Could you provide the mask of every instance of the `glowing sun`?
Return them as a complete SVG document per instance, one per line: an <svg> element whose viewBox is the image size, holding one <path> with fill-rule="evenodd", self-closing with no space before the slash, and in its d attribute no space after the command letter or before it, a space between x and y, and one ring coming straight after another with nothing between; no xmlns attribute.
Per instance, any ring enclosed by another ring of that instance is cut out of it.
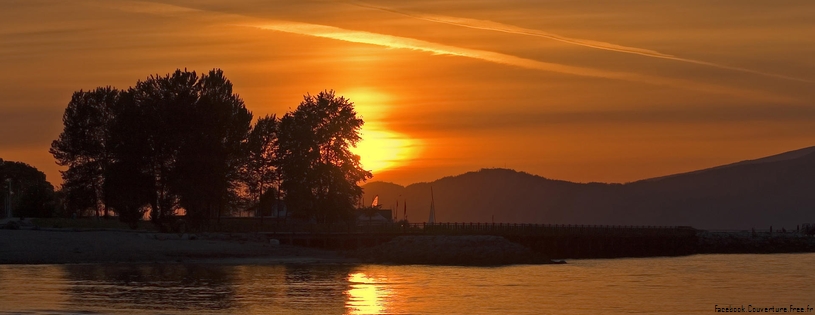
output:
<svg viewBox="0 0 815 315"><path fill-rule="evenodd" d="M350 151L360 156L362 167L374 173L389 169L395 168L407 163L416 153L416 141L408 136L391 130L386 125L386 119L389 113L391 100L390 96L371 89L364 88L350 91L344 94L353 103L358 114L364 119L365 123L360 133L362 140Z"/></svg>
<svg viewBox="0 0 815 315"><path fill-rule="evenodd" d="M369 170L374 173L395 167L405 163L413 156L413 141L405 136L389 131L363 128L361 132L362 140L359 142L357 147L352 149L352 152L359 155L364 169Z"/></svg>

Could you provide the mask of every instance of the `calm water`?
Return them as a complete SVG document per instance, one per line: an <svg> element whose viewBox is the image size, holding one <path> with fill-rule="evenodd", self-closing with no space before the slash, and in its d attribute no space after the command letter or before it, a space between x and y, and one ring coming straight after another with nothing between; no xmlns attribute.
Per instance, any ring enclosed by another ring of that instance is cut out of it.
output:
<svg viewBox="0 0 815 315"><path fill-rule="evenodd" d="M224 265L207 264L77 265L0 266L0 313L49 314L97 313L106 314L452 314L714 314L714 304L751 305L785 307L790 305L815 307L815 254L779 255L703 255L675 258L596 260L572 260L567 265L515 266L497 268L369 265L351 266L324 265L312 266Z"/></svg>

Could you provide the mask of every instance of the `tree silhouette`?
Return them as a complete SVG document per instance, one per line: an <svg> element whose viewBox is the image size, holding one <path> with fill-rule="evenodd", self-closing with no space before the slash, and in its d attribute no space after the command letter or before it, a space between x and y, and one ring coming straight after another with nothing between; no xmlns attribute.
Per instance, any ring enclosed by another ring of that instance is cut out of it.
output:
<svg viewBox="0 0 815 315"><path fill-rule="evenodd" d="M222 70L213 70L199 79L193 87L198 97L192 102L184 123L187 127L183 135L184 141L178 149L178 160L175 167L174 189L179 195L180 204L187 212L187 216L191 221L199 223L208 220L214 213L220 218L221 214L229 210L238 198L236 190L245 156L244 144L248 137L253 116L246 108L241 98L232 92L232 83L223 76Z"/></svg>
<svg viewBox="0 0 815 315"><path fill-rule="evenodd" d="M371 173L361 168L358 157L348 150L360 140L359 131L363 123L354 110L353 103L329 90L314 96L307 95L297 108L279 120L274 116L264 116L252 125L252 115L221 70L215 69L200 76L195 71L179 70L164 76L151 76L123 92L110 87L75 92L63 116L64 129L50 149L58 164L69 167L63 174L66 209L81 215L88 209L95 211L101 207L113 209L122 221L135 225L149 209L151 219L163 230L174 223L176 210L183 209L192 227L204 228L209 220L248 204L262 217L267 209L283 207L278 201L283 194L288 208L295 209L302 216L327 222L349 217L362 192L358 183L372 177Z"/></svg>
<svg viewBox="0 0 815 315"><path fill-rule="evenodd" d="M79 91L74 93L65 111L63 118L64 128L57 140L53 141L49 151L61 166L68 166L70 174L63 173L63 178L68 187L75 188L66 190L69 200L78 198L74 194L87 195L87 191L80 191L78 187L86 184L93 193L94 198L93 203L96 207L96 215L99 216L98 207L105 204L103 191L104 179L103 175L107 166L110 154L108 144L109 130L112 125L113 114L112 109L119 100L120 91L110 87L101 87L91 91ZM104 205L104 216L108 216L108 208ZM77 180L83 184L75 183Z"/></svg>
<svg viewBox="0 0 815 315"><path fill-rule="evenodd" d="M171 220L173 215L180 205L180 193L178 187L183 181L180 177L177 169L180 152L191 132L189 128L194 128L191 115L199 98L200 90L197 84L199 78L195 72L177 70L173 73L163 76L154 75L138 83L127 92L132 95L122 104L121 113L122 117L117 123L120 136L117 142L117 160L129 159L138 165L137 168L151 178L155 198L150 200L151 220L161 227L166 227L165 220ZM143 156L139 161L138 156Z"/></svg>
<svg viewBox="0 0 815 315"><path fill-rule="evenodd" d="M278 157L280 161L279 168L287 205L304 216L326 222L348 218L362 193L358 183L372 177L371 173L361 168L359 156L350 152L350 147L355 146L360 139L359 131L363 124L363 120L357 117L352 102L342 97L335 96L334 90L320 92L317 96L307 95L294 112L287 113L281 120L280 125Z"/></svg>
<svg viewBox="0 0 815 315"><path fill-rule="evenodd" d="M10 184L13 193L11 203L13 211L12 215L23 217L51 217L55 212L56 202L54 190L53 186L47 181L44 173L33 167L27 164L20 162L5 161L0 158L0 188L0 207L2 207L2 211L0 211L0 217L5 217L9 185Z"/></svg>
<svg viewBox="0 0 815 315"><path fill-rule="evenodd" d="M137 221L141 219L148 208L158 211L160 205L164 205L169 202L159 197L159 188L157 184L155 168L153 163L155 159L152 148L152 141L159 137L155 135L156 130L147 127L155 118L149 115L155 111L136 102L135 96L137 92L132 88L121 93L119 99L113 108L114 118L109 129L109 157L108 166L104 174L105 180L103 185L106 197L106 204L116 210L121 221L129 223L134 228Z"/></svg>
<svg viewBox="0 0 815 315"><path fill-rule="evenodd" d="M95 171L86 164L82 164L70 167L66 171L62 172L63 182L61 189L64 195L65 210L71 214L75 214L79 217L85 216L88 212L92 215L98 215L98 194L96 188L98 181L92 176L87 174Z"/></svg>
<svg viewBox="0 0 815 315"><path fill-rule="evenodd" d="M149 204L153 221L163 227L168 227L176 209L183 208L192 223L199 225L229 208L229 203L237 198L235 190L245 154L244 144L249 132L252 116L238 96L232 93L232 85L218 69L200 77L194 72L177 70L167 76L151 76L124 93L116 110L115 126L111 128L112 163L117 166L106 176L117 180L107 187L108 191L125 194L116 200L119 207L127 210L129 219L137 218L145 202Z"/></svg>
<svg viewBox="0 0 815 315"><path fill-rule="evenodd" d="M246 144L246 161L243 171L243 180L252 199L253 203L252 208L256 208L256 213L262 218L272 207L278 198L278 192L279 184L277 168L278 131L279 123L276 117L267 115L259 119L255 124L249 134L248 140ZM270 193L272 198L268 197Z"/></svg>

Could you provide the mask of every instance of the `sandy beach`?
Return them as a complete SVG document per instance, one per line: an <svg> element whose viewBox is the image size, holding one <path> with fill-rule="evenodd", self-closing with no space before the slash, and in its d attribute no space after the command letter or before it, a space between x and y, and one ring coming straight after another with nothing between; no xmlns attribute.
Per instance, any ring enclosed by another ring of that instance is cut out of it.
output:
<svg viewBox="0 0 815 315"><path fill-rule="evenodd" d="M119 263L142 262L209 262L232 263L273 264L300 263L339 263L350 261L335 252L314 249L271 244L267 241L213 236L197 235L192 237L175 234L127 231L78 231L65 229L63 230L0 230L0 264L54 264L77 263Z"/></svg>

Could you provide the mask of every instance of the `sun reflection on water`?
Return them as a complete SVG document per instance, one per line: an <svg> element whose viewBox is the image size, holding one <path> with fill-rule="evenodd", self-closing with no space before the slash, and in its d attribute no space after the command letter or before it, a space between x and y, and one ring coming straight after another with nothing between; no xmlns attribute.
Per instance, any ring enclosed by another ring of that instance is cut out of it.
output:
<svg viewBox="0 0 815 315"><path fill-rule="evenodd" d="M346 306L349 314L382 314L386 312L386 299L390 294L389 290L383 288L382 285L386 279L377 279L370 277L363 273L354 273L349 275L348 280L350 284L350 289L346 292L347 298Z"/></svg>

